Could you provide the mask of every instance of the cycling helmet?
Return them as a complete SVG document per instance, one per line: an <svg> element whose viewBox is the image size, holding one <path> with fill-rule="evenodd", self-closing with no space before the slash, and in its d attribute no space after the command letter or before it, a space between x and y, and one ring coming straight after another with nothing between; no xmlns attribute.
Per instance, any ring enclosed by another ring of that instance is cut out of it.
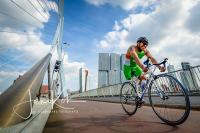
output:
<svg viewBox="0 0 200 133"><path fill-rule="evenodd" d="M137 39L137 43L143 42L141 43L146 43L147 46L148 44L148 39L145 37L140 37Z"/></svg>

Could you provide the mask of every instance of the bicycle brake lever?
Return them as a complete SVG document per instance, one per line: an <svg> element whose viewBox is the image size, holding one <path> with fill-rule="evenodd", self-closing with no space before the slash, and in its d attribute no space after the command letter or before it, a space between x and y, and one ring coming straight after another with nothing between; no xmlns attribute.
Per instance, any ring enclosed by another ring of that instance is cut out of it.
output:
<svg viewBox="0 0 200 133"><path fill-rule="evenodd" d="M166 63L168 59L169 58L165 58L163 62L164 67L166 67Z"/></svg>

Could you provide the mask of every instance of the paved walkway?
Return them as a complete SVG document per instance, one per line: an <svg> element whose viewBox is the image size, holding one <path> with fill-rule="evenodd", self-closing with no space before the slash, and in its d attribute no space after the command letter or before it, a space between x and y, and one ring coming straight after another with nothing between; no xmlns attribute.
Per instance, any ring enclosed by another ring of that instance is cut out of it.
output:
<svg viewBox="0 0 200 133"><path fill-rule="evenodd" d="M181 125L174 127L165 124L156 116L151 107L146 107L144 106L137 111L135 115L131 116L127 116L123 110L120 104L113 103L97 102L89 101L85 102L58 104L70 109L64 109L55 105L54 110L50 115L43 132L46 133L66 132L69 133L135 133L141 132L148 133L146 132L159 133L166 133L170 132L185 133L199 133L200 125L200 111L191 111L190 115L187 121Z"/></svg>

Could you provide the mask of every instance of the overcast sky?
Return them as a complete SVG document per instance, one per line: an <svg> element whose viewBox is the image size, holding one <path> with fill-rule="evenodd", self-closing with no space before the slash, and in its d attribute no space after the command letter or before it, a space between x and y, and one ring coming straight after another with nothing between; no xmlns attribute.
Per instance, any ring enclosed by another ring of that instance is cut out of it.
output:
<svg viewBox="0 0 200 133"><path fill-rule="evenodd" d="M153 56L159 61L166 57L169 57L169 63L175 65L175 69L180 69L180 63L183 61L187 61L191 63L191 65L200 65L200 54L199 50L200 44L200 0L184 0L180 1L176 0L168 0L164 1L158 0L65 0L64 10L64 15L65 19L64 28L63 42L67 42L71 45L65 49L66 55L64 61L65 76L66 78L68 89L77 90L79 86L78 83L78 69L81 67L87 67L89 70L89 74L91 77L91 89L93 89L97 86L98 52L109 52L124 53L129 45L135 44L137 38L141 36L146 36L149 40L149 49ZM58 19L57 14L57 0L54 1L40 0L40 4L36 1L30 1L36 6L37 10L32 6L28 0L12 0L16 3L20 5L30 13L34 15L33 17L24 12L9 0L0 0L0 31L8 31L6 32L0 32L0 84L2 87L4 82L12 79L11 77L16 78L18 74L23 73L32 65L49 51L50 45L56 28L56 24ZM10 32L17 32L15 33L8 33Z"/></svg>

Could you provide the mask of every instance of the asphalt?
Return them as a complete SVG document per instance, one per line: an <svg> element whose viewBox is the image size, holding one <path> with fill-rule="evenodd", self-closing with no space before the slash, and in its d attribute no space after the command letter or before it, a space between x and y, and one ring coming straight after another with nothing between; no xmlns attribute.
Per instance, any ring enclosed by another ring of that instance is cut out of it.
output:
<svg viewBox="0 0 200 133"><path fill-rule="evenodd" d="M126 115L122 108L120 104L116 103L99 102L91 101L80 101L78 102L63 103L59 102L58 104L59 106L55 105L51 113L43 131L45 133L55 133L59 132L74 133L129 133L140 133L138 132L145 133L166 133L170 132L175 133L199 133L200 125L200 111L191 111L189 116L187 120L182 124L174 127L168 125L163 122L156 116L151 107L144 106L138 109L136 113L132 116ZM174 112L179 112L179 110L174 110Z"/></svg>

